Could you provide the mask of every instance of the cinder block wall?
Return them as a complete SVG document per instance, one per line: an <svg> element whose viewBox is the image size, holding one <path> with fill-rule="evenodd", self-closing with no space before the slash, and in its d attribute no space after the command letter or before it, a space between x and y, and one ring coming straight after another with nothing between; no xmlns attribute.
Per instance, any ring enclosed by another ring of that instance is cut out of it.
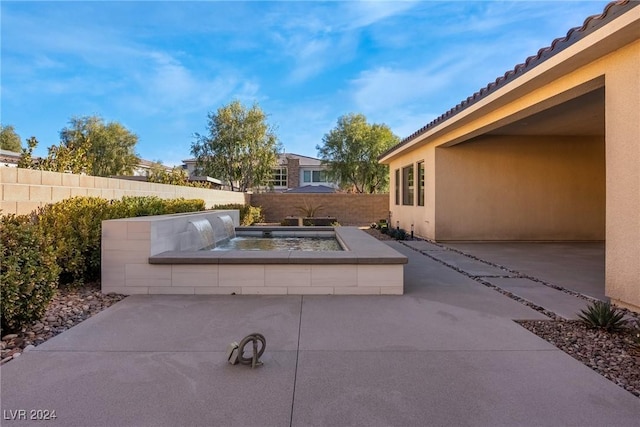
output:
<svg viewBox="0 0 640 427"><path fill-rule="evenodd" d="M118 179L88 176L9 167L0 167L0 214L27 214L47 204L57 202L67 198L78 196L89 196L102 197L109 200L122 198L124 196L155 196L167 199L183 197L189 199L195 198L204 200L208 209L217 204L240 203L248 203L249 196L243 193L190 187L151 183Z"/></svg>
<svg viewBox="0 0 640 427"><path fill-rule="evenodd" d="M341 225L363 226L387 217L389 212L389 194L345 194L341 193L329 194L306 194L284 193L262 193L251 195L251 205L262 207L267 222L281 222L286 216L303 216L298 207L307 205L324 207L318 212L318 216L335 216Z"/></svg>

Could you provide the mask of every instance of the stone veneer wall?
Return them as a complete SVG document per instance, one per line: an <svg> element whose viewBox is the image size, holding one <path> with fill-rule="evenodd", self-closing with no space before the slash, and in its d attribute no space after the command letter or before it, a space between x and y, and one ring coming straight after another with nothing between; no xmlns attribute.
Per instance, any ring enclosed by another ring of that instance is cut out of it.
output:
<svg viewBox="0 0 640 427"><path fill-rule="evenodd" d="M299 159L287 158L287 185L288 189L300 187L300 167L299 163L300 163Z"/></svg>
<svg viewBox="0 0 640 427"><path fill-rule="evenodd" d="M57 202L74 196L89 196L102 197L109 200L122 198L124 196L155 196L167 199L183 197L189 199L203 199L208 209L217 204L237 203L242 204L248 203L249 196L243 193L145 182L44 171L9 167L0 167L0 214L27 214L47 204Z"/></svg>
<svg viewBox="0 0 640 427"><path fill-rule="evenodd" d="M334 216L341 225L349 225L364 226L388 217L389 211L389 194L347 194L343 193L325 194L277 193L261 193L251 195L251 206L261 206L267 222L275 222L280 223L286 216L301 216L301 212L296 208L307 205L324 207L319 211L318 216Z"/></svg>

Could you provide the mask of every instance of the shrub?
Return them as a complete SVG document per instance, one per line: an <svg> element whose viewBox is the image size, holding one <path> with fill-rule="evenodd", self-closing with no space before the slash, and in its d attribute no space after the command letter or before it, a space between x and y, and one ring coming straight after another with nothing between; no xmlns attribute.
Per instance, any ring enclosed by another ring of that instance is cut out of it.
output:
<svg viewBox="0 0 640 427"><path fill-rule="evenodd" d="M321 205L314 205L310 203L305 199L304 201L303 199L304 204L303 206L299 206L295 207L298 211L306 217L309 218L315 217L320 211L324 209L325 208Z"/></svg>
<svg viewBox="0 0 640 427"><path fill-rule="evenodd" d="M590 327L603 329L609 331L616 331L621 329L628 323L624 318L624 313L620 310L609 303L611 302L596 301L580 312L578 316L582 321L584 323Z"/></svg>
<svg viewBox="0 0 640 427"><path fill-rule="evenodd" d="M191 212L202 211L206 209L205 201L201 199L190 199L178 198L176 199L168 199L163 200L164 206L164 214L184 213Z"/></svg>
<svg viewBox="0 0 640 427"><path fill-rule="evenodd" d="M55 251L57 262L60 267L60 284L68 284L79 285L87 281L96 280L100 274L100 266L101 224L102 220L118 217L115 213L122 213L122 209L112 210L114 209L108 200L96 197L74 197L57 203L48 205L38 211L39 223L43 230L55 243Z"/></svg>
<svg viewBox="0 0 640 427"><path fill-rule="evenodd" d="M252 225L256 223L264 222L264 218L261 207L255 207L250 205L236 204L222 204L220 205L215 205L212 209L219 210L239 210L240 220L240 225L244 226L248 226Z"/></svg>
<svg viewBox="0 0 640 427"><path fill-rule="evenodd" d="M67 199L57 203L48 205L38 210L38 220L43 230L54 242L57 262L60 267L60 284L80 285L88 281L97 280L100 276L101 248L101 224L103 220L132 217L198 211L205 209L204 201L199 199L177 199L167 200L152 196L146 197L124 197L120 200L112 201L96 197L78 197Z"/></svg>
<svg viewBox="0 0 640 427"><path fill-rule="evenodd" d="M56 263L54 250L51 243L38 225L33 217L8 215L0 218L0 250L1 254L0 269L0 298L2 302L1 321L0 326L2 330L18 331L23 325L38 319L43 315L56 290L59 269Z"/></svg>
<svg viewBox="0 0 640 427"><path fill-rule="evenodd" d="M405 230L403 229L397 229L395 233L395 239L400 240L406 240L407 234Z"/></svg>
<svg viewBox="0 0 640 427"><path fill-rule="evenodd" d="M138 197L126 196L120 200L113 203L113 208L114 210L112 218L122 218L144 216L161 215L166 213L166 201L156 196Z"/></svg>

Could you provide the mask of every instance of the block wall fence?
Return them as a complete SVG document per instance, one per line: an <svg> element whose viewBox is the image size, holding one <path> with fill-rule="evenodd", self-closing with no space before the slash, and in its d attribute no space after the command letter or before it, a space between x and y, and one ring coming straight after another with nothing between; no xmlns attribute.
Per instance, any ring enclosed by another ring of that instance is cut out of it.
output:
<svg viewBox="0 0 640 427"><path fill-rule="evenodd" d="M50 203L54 203L71 197L82 196L102 197L109 200L122 198L124 196L156 196L164 199L181 198L191 199L195 198L204 200L208 209L217 204L241 203L249 203L249 196L243 193L136 181L26 169L11 167L0 167L0 214L27 214Z"/></svg>
<svg viewBox="0 0 640 427"><path fill-rule="evenodd" d="M204 199L207 209L219 204L250 204L262 207L267 222L281 222L286 216L302 216L298 207L307 205L322 206L318 216L334 216L341 225L356 225L363 226L387 217L389 212L389 196L385 194L297 194L273 193L247 194L236 192L152 183L120 179L99 177L8 167L0 167L0 214L27 214L50 203L54 203L71 197L82 196L100 197L111 200L129 196L155 196L166 199L177 198L195 198Z"/></svg>
<svg viewBox="0 0 640 427"><path fill-rule="evenodd" d="M322 206L317 215L335 217L341 225L354 226L364 226L388 217L389 213L389 194L347 194L343 193L321 194L277 193L261 193L251 195L251 205L256 206L261 206L267 222L281 222L286 216L303 216L298 208L306 205L315 206Z"/></svg>

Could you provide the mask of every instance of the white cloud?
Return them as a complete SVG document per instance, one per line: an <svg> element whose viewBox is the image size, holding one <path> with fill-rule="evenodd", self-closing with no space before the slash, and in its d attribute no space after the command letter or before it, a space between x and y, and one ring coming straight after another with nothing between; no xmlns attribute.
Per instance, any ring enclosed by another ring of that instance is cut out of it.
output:
<svg viewBox="0 0 640 427"><path fill-rule="evenodd" d="M367 27L394 16L403 14L417 5L420 2L410 1L356 1L354 2L347 2L344 4L345 8L344 12L335 14L339 21L342 17L342 25L349 29L355 29Z"/></svg>
<svg viewBox="0 0 640 427"><path fill-rule="evenodd" d="M289 76L292 83L298 84L318 75L331 68L353 60L357 52L362 29L372 26L388 18L405 13L418 3L409 1L395 2L381 1L333 2L319 6L305 2L304 8L300 7L279 9L277 13L270 14L267 21L272 29L271 37L279 48L275 55L283 55L294 61Z"/></svg>

